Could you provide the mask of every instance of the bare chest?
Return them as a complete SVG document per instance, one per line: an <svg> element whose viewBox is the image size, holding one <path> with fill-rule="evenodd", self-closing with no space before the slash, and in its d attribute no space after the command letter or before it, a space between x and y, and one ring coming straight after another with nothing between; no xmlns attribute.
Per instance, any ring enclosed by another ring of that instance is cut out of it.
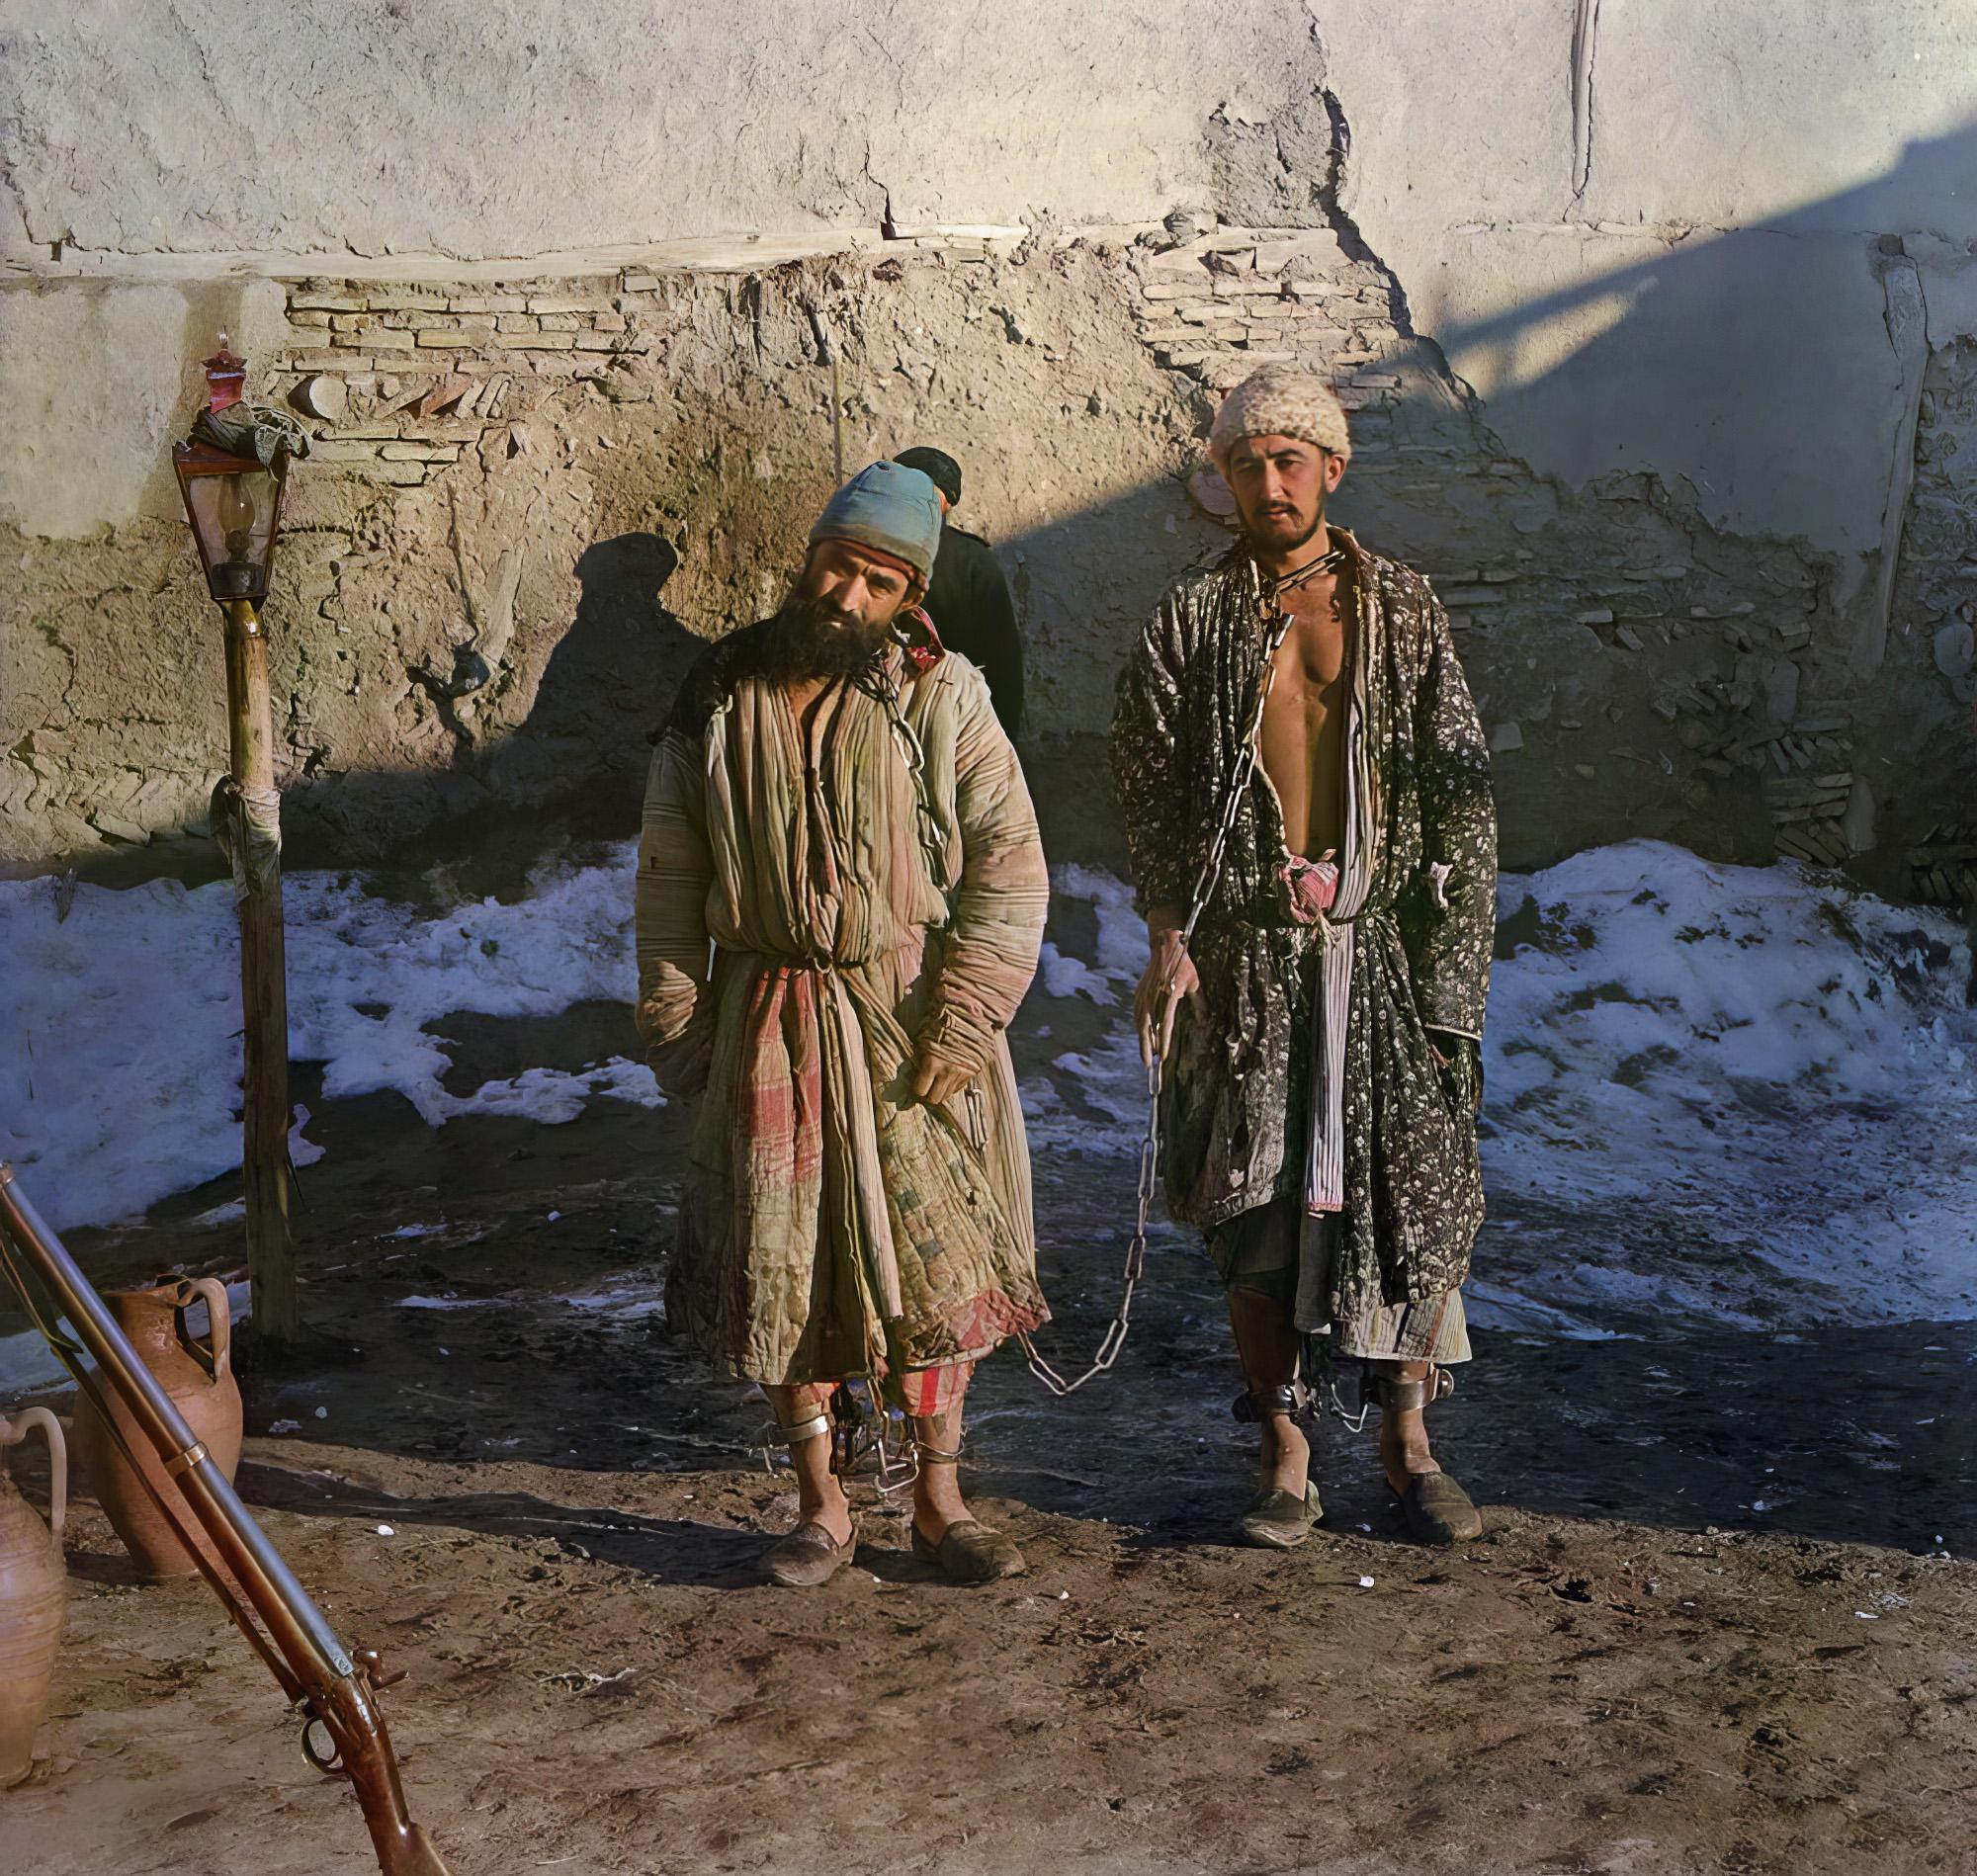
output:
<svg viewBox="0 0 1977 1876"><path fill-rule="evenodd" d="M1341 709L1349 650L1347 630L1329 590L1321 593L1302 592L1292 597L1292 623L1274 656L1266 718L1295 718L1315 725Z"/></svg>
<svg viewBox="0 0 1977 1876"><path fill-rule="evenodd" d="M1326 589L1299 591L1291 600L1292 623L1274 656L1269 691L1261 723L1259 755L1262 767L1278 797L1290 851L1312 855L1337 844L1342 805L1342 753L1349 653L1348 632L1328 581Z"/></svg>

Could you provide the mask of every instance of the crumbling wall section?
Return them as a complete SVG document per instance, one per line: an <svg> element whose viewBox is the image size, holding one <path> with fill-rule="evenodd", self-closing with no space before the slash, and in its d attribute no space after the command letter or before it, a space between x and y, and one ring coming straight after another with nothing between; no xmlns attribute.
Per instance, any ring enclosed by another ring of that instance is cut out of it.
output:
<svg viewBox="0 0 1977 1876"><path fill-rule="evenodd" d="M1906 516L1892 609L1898 624L1890 638L1880 693L1887 701L1890 739L1907 727L1913 765L1938 785L1918 789L1915 810L1886 832L1901 851L1908 892L1926 902L1977 905L1977 342L1962 338L1932 353L1919 403L1914 485Z"/></svg>
<svg viewBox="0 0 1977 1876"><path fill-rule="evenodd" d="M1391 275L1332 226L1241 228L1181 215L1170 225L1042 240L948 237L720 275L619 268L569 278L404 282L310 277L286 284L283 328L260 388L308 413L314 450L297 471L272 610L292 838L303 856L355 858L429 843L489 810L628 826L651 729L699 642L775 605L840 446L850 466L922 439L951 448L968 466L967 519L997 540L1017 597L1034 670L1031 761L1101 824L1103 740L1115 671L1166 580L1224 545L1228 502L1198 445L1216 395L1261 362L1291 360L1330 375L1352 413L1356 455L1337 511L1370 545L1424 567L1444 596L1493 738L1509 859L1523 866L1628 833L1671 838L1723 857L1848 863L1875 847L1876 783L1862 772L1834 567L1800 546L1718 533L1679 490L1632 473L1571 492L1503 451L1473 400L1415 333ZM199 832L221 756L217 651L178 527L160 518L78 552L25 543L29 681L9 711L32 725L0 757L8 858L23 862ZM1892 740L1878 755L1879 799L1934 796Z"/></svg>
<svg viewBox="0 0 1977 1876"><path fill-rule="evenodd" d="M1195 411L1134 335L1117 250L1103 242L1013 244L950 236L748 273L613 269L569 278L404 282L311 277L289 283L278 348L257 363L255 391L303 411L313 450L295 469L269 608L292 850L304 857L368 857L426 841L475 813L541 812L622 832L633 814L652 733L684 665L705 640L773 608L794 572L803 532L831 486L837 450L850 468L920 439L952 446L969 466L965 518L1001 543L1030 640L1038 735L1047 744L1102 725L1113 654L1177 564L1208 542L1181 489ZM0 708L0 857L29 863L200 834L223 753L216 634L165 487L152 514L83 544L21 541L9 656L25 675Z"/></svg>

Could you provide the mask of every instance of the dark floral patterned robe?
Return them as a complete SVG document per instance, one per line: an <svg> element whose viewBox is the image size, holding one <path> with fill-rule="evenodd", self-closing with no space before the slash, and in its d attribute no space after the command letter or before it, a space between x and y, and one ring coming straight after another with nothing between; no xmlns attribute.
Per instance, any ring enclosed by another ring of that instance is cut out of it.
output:
<svg viewBox="0 0 1977 1876"><path fill-rule="evenodd" d="M1497 834L1486 740L1453 646L1448 618L1422 574L1363 550L1343 529L1330 533L1352 557L1358 606L1348 664L1364 716L1355 725L1362 783L1373 790L1371 888L1356 919L1343 1084L1345 1215L1332 1297L1334 1319L1351 1319L1370 1306L1424 1300L1460 1285L1485 1211L1469 1077L1477 1073L1494 939ZM1275 871L1287 856L1280 810L1266 778L1251 782L1193 946L1206 1014L1182 1006L1166 1079L1164 1175L1172 1215L1207 1230L1299 1189L1303 1178L1312 1012L1311 929L1294 921ZM1121 677L1113 733L1114 769L1140 905L1188 905L1263 682L1269 629L1252 560L1240 546L1213 568L1184 579L1167 593ZM1468 1039L1458 1073L1439 1070L1427 1031Z"/></svg>

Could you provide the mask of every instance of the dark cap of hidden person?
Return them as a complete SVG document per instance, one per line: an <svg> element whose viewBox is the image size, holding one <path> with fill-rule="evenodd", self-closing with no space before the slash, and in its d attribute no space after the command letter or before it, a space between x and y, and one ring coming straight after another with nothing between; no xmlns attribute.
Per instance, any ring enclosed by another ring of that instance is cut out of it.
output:
<svg viewBox="0 0 1977 1876"><path fill-rule="evenodd" d="M945 452L929 446L914 446L899 453L894 460L903 466L918 469L928 476L942 496L945 509L959 506L962 493L961 468L957 461Z"/></svg>

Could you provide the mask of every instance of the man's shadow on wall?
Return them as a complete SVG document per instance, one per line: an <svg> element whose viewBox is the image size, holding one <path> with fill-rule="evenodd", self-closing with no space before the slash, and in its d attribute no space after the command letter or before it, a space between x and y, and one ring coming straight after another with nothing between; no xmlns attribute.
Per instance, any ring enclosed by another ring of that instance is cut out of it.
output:
<svg viewBox="0 0 1977 1876"><path fill-rule="evenodd" d="M634 825L652 741L686 673L705 643L663 603L663 590L680 563L676 550L657 535L635 531L592 543L579 556L573 569L582 591L572 624L550 657L525 722L510 734L492 743L474 766L496 798L519 807L555 806L562 815L594 822L599 831L626 832Z"/></svg>
<svg viewBox="0 0 1977 1876"><path fill-rule="evenodd" d="M573 568L581 591L573 620L551 654L524 720L509 731L474 724L486 707L490 674L476 647L463 647L449 682L422 685L460 740L451 770L383 770L300 778L283 793L291 866L359 862L416 867L450 829L471 826L475 866L491 869L488 890L499 890L498 880L563 841L625 837L635 830L652 741L689 667L705 642L665 606L662 592L680 564L675 548L655 534L630 531L584 548Z"/></svg>

